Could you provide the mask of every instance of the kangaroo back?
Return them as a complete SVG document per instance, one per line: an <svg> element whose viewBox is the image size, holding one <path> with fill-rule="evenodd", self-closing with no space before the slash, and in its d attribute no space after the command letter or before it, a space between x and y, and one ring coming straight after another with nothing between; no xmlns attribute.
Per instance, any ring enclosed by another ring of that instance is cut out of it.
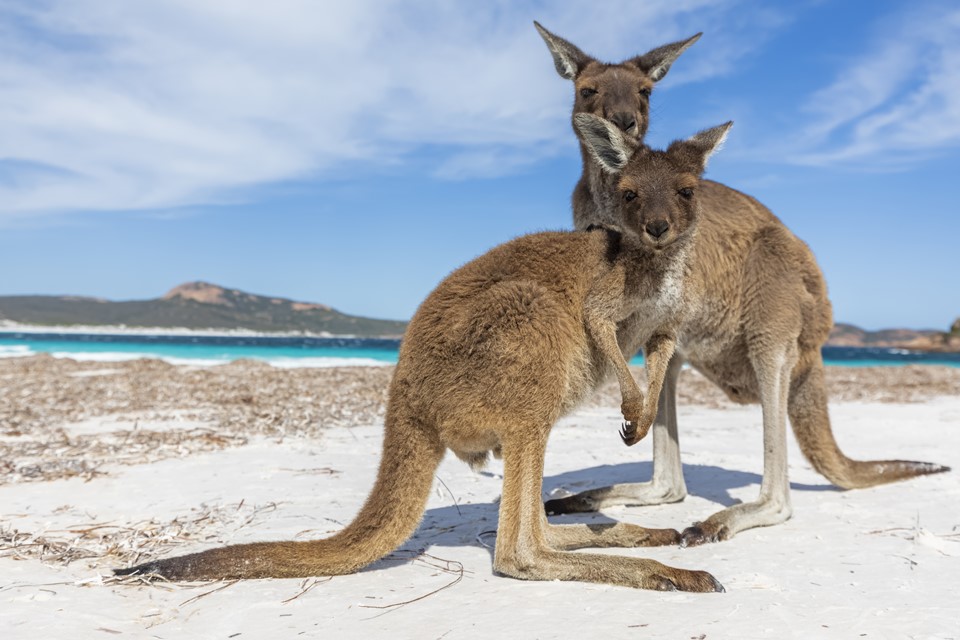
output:
<svg viewBox="0 0 960 640"><path fill-rule="evenodd" d="M154 561L114 572L118 575L157 574L171 580L262 578L285 578L338 575L352 573L390 553L413 534L423 515L435 472L444 454L444 448L434 430L409 417L387 413L383 452L375 485L356 518L344 529L330 538L300 542L289 541L257 543L227 546L193 554Z"/></svg>

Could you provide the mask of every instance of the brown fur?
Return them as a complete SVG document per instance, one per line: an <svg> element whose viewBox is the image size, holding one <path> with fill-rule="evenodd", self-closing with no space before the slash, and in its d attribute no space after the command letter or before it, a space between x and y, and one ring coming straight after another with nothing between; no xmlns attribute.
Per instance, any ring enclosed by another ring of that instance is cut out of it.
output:
<svg viewBox="0 0 960 640"><path fill-rule="evenodd" d="M407 329L390 389L381 465L374 488L353 522L331 538L306 542L283 542L237 545L143 564L117 573L157 574L170 579L297 577L351 573L387 554L412 535L423 513L436 470L447 448L475 467L492 452L504 458L504 479L494 563L497 572L522 579L587 581L643 588L712 591L723 589L709 573L670 568L652 560L593 554L571 554L567 550L590 546L646 546L679 543L679 532L619 523L604 527L548 525L541 500L544 451L553 423L574 407L613 370L621 383L626 441L641 439L657 414L657 400L675 342L676 308L656 295L666 281L685 269L701 208L696 197L677 197L677 184L695 184L706 159L727 129L722 126L673 145L666 153L641 150L624 173L634 187L657 195L662 202L653 212L633 212L610 229L574 232L551 232L522 237L500 246L451 273L423 302ZM644 326L649 339L648 393L644 396L631 375L617 339L617 324L630 316ZM671 229L653 239L644 231L651 219L669 218Z"/></svg>
<svg viewBox="0 0 960 640"><path fill-rule="evenodd" d="M830 426L820 351L834 322L823 276L809 248L756 199L718 183L703 180L700 187L702 216L682 288L687 306L677 330L678 345L662 390L661 412L654 427L654 479L648 483L607 487L548 502L547 509L553 513L593 510L615 504L652 504L681 500L687 495L680 464L675 405L675 380L682 361L686 361L739 402L760 402L763 410L765 462L760 500L726 509L684 532L684 545L729 538L743 529L781 522L791 516L786 460L785 424L788 414L801 449L814 468L842 488L858 488L949 470L936 464L895 460L861 462L845 457L836 443ZM603 164L604 158L592 152L589 140L580 133L584 172L573 193L573 217L577 229L612 221L623 215L621 194L627 179ZM589 105L576 101L573 115L609 111L606 100L642 90L651 84L630 60L615 66L589 60L571 78L577 87L592 78L593 69L602 67L607 81ZM619 335L625 354L644 345L645 335L642 324L629 320L620 326ZM621 155L638 143L645 128L621 128ZM550 33L545 39L555 59L575 47ZM693 40L654 50L675 50Z"/></svg>

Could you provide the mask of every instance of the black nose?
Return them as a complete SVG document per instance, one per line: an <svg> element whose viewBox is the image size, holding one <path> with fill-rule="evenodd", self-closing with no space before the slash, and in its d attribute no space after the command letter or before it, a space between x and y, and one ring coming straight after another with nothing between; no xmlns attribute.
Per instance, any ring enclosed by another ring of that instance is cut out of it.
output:
<svg viewBox="0 0 960 640"><path fill-rule="evenodd" d="M619 128L625 132L629 131L636 126L636 120L633 114L626 112L619 112L608 118Z"/></svg>
<svg viewBox="0 0 960 640"><path fill-rule="evenodd" d="M659 239L669 228L669 223L665 220L657 220L647 224L645 228L648 234L655 238Z"/></svg>

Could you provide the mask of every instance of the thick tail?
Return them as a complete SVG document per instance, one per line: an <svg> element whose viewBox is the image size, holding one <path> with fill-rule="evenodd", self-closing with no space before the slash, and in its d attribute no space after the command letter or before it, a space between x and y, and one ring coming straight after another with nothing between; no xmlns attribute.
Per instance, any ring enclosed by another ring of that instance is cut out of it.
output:
<svg viewBox="0 0 960 640"><path fill-rule="evenodd" d="M329 538L302 542L283 541L233 545L198 553L155 561L115 571L115 575L156 574L171 580L194 580L250 578L283 578L340 575L354 572L388 554L410 537L421 520L431 488L435 472L444 454L444 448L433 428L425 428L413 419L391 417L388 411L380 469L374 487L358 515L346 528Z"/></svg>
<svg viewBox="0 0 960 640"><path fill-rule="evenodd" d="M867 487L919 476L949 471L949 467L932 463L897 460L869 461L860 461L847 458L839 448L833 435L829 418L822 360L818 356L813 366L792 381L788 405L788 411L793 430L803 453L816 470L837 486L847 489Z"/></svg>

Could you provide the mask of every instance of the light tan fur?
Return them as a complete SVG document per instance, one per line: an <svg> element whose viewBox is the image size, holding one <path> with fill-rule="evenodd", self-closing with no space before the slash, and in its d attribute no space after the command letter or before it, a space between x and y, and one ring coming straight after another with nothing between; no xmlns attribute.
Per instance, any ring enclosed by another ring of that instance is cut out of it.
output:
<svg viewBox="0 0 960 640"><path fill-rule="evenodd" d="M846 457L837 446L829 421L821 349L834 322L823 276L809 248L756 199L718 183L704 180L699 187L702 216L681 285L685 301L681 324L675 327L677 350L667 368L653 432L654 472L651 482L604 487L546 503L549 513L588 511L619 504L655 504L682 500L686 494L679 453L675 395L676 379L684 360L739 402L760 402L763 416L764 472L758 501L726 508L683 532L682 544L691 545L728 538L745 529L779 523L791 517L786 452L786 423L788 415L801 450L817 471L842 488L861 488L949 469L936 464L896 460L859 462ZM603 163L640 142L646 128L624 127L617 123L623 134L614 151L598 155L590 138L580 135L584 173L572 194L575 227L608 223L624 216L622 195L625 179ZM566 41L537 26L555 59L577 50L579 73L562 76L574 81L576 90L602 71L603 82L587 104L578 98L574 105L574 123L582 113L606 112L624 96L650 88L652 80L634 58L616 65L597 62ZM647 335L642 318L622 322L617 333L625 354L645 346ZM674 52L689 45L693 39L654 50Z"/></svg>
<svg viewBox="0 0 960 640"><path fill-rule="evenodd" d="M382 457L375 486L356 518L339 533L323 540L236 545L142 564L116 573L156 574L174 580L234 578L297 577L351 573L388 554L413 533L423 514L435 472L447 448L475 467L483 463L491 452L504 458L504 478L494 562L496 572L530 580L577 580L652 589L715 591L723 589L709 573L673 568L648 559L568 552L579 547L677 545L680 533L619 523L605 526L549 525L542 504L543 461L548 436L555 421L573 408L613 370L620 381L625 419L624 439L632 443L644 436L657 412L657 401L676 339L672 332L681 298L665 305L660 291L682 271L697 233L698 199L677 196L678 184L696 185L706 159L726 132L726 125L673 144L667 152L638 151L623 172L637 189L661 194L662 206L649 216L631 216L592 231L550 232L521 237L498 247L453 272L424 300L407 329L390 389ZM631 375L617 336L618 323L633 317L649 335L648 393L644 395ZM660 219L670 219L670 228L653 239L644 229ZM608 124L588 116L584 124L601 137L610 132Z"/></svg>

